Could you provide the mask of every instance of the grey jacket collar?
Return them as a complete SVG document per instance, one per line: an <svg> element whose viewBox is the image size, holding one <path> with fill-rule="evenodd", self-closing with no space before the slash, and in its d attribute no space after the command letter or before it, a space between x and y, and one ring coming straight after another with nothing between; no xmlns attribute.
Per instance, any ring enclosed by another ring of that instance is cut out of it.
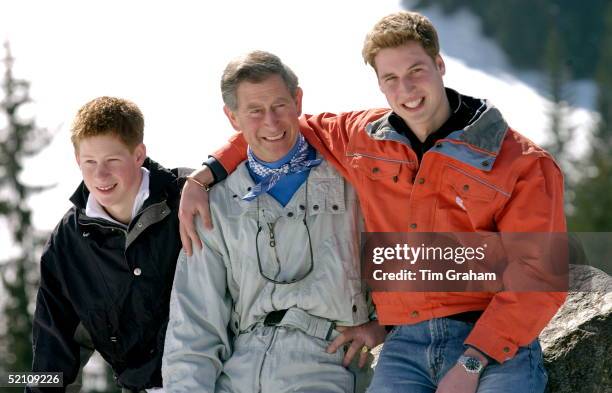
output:
<svg viewBox="0 0 612 393"><path fill-rule="evenodd" d="M463 143L467 143L471 147L488 152L492 155L497 155L500 149L508 127L499 110L488 101L483 100L483 111L461 130L454 132L449 135L448 139L454 139ZM389 113L377 120L366 125L366 132L371 139L378 140L391 140L410 145L408 138L397 132L389 122L390 111Z"/></svg>

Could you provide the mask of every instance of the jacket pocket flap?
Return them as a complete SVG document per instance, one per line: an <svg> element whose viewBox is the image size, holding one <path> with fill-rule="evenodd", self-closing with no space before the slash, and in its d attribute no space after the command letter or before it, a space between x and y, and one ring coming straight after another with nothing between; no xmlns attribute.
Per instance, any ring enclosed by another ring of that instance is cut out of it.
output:
<svg viewBox="0 0 612 393"><path fill-rule="evenodd" d="M378 180L386 178L391 178L399 174L401 167L401 162L389 161L382 159L370 157L358 154L354 154L351 162L351 166L359 171L366 176L374 180Z"/></svg>
<svg viewBox="0 0 612 393"><path fill-rule="evenodd" d="M487 181L454 166L446 166L444 173L444 181L451 185L451 186L460 197L466 200L470 200L492 201L498 193L504 194L504 192L496 186L488 182Z"/></svg>

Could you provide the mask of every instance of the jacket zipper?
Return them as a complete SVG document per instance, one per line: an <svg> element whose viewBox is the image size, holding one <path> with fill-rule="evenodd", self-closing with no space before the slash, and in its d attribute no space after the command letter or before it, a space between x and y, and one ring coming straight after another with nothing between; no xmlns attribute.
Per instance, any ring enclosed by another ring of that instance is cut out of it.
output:
<svg viewBox="0 0 612 393"><path fill-rule="evenodd" d="M414 164L415 162L416 161L402 160L392 159L388 158L380 157L362 153L346 153L347 158L348 157L365 157L388 162L404 164Z"/></svg>
<svg viewBox="0 0 612 393"><path fill-rule="evenodd" d="M110 321L107 321L107 326L109 331L111 335L109 338L112 347L113 357L119 361L119 362L123 362L123 357L119 356L118 337L117 333L114 328ZM79 222L83 226L96 226L112 230L119 230L124 233L124 237L127 242L127 230L124 229L116 225L105 225L101 222L95 219L90 219L89 218L90 222ZM117 312L114 301L112 301L112 297L109 297L110 304L115 310L113 311ZM127 258L124 251L124 261L129 270L130 267L127 262ZM107 291L110 292L109 288L107 286Z"/></svg>
<svg viewBox="0 0 612 393"><path fill-rule="evenodd" d="M86 226L90 226L94 225L95 226L100 226L98 227L114 230L118 230L122 231L126 236L127 234L127 230L117 225L113 225L109 226L110 225L104 225L105 223L106 222L102 223L102 222L95 219L89 218L88 219L89 222L80 222L81 225Z"/></svg>

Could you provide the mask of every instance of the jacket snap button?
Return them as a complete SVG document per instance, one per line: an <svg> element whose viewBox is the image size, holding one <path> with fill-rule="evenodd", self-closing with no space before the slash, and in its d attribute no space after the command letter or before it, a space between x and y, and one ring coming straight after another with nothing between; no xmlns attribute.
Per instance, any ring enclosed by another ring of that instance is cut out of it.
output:
<svg viewBox="0 0 612 393"><path fill-rule="evenodd" d="M510 352L510 348L508 347L504 347L503 350L504 353L508 353Z"/></svg>
<svg viewBox="0 0 612 393"><path fill-rule="evenodd" d="M143 224L142 223L138 223L137 226L138 228L142 228L143 226Z"/></svg>
<svg viewBox="0 0 612 393"><path fill-rule="evenodd" d="M419 178L418 181L419 184L423 184L425 183L425 179L423 178Z"/></svg>
<svg viewBox="0 0 612 393"><path fill-rule="evenodd" d="M333 205L332 208L335 212L336 211L339 209L338 205Z"/></svg>
<svg viewBox="0 0 612 393"><path fill-rule="evenodd" d="M357 307L358 306L354 305L352 307L352 312L355 313L357 312Z"/></svg>
<svg viewBox="0 0 612 393"><path fill-rule="evenodd" d="M316 210L320 209L319 208L319 205L315 205L317 204L313 205L313 209Z"/></svg>
<svg viewBox="0 0 612 393"><path fill-rule="evenodd" d="M441 149L442 148L442 144L440 143L438 143L434 146L438 149Z"/></svg>
<svg viewBox="0 0 612 393"><path fill-rule="evenodd" d="M373 173L377 173L379 172L379 168L378 167L374 167L373 169L372 167L372 171Z"/></svg>
<svg viewBox="0 0 612 393"><path fill-rule="evenodd" d="M393 176L393 182L397 183L399 179L398 176Z"/></svg>
<svg viewBox="0 0 612 393"><path fill-rule="evenodd" d="M487 161L484 161L480 164L484 167L487 167L491 164Z"/></svg>
<svg viewBox="0 0 612 393"><path fill-rule="evenodd" d="M294 213L293 212L289 212L288 211L287 216L291 218L292 216L293 218Z"/></svg>
<svg viewBox="0 0 612 393"><path fill-rule="evenodd" d="M464 191L468 191L470 187L468 186L470 185L467 184L463 185L463 189Z"/></svg>
<svg viewBox="0 0 612 393"><path fill-rule="evenodd" d="M248 186L247 191L250 192L252 188L250 186L249 188Z"/></svg>
<svg viewBox="0 0 612 393"><path fill-rule="evenodd" d="M410 223L410 228L415 229L417 228L417 224L416 223L412 223L411 225Z"/></svg>
<svg viewBox="0 0 612 393"><path fill-rule="evenodd" d="M419 312L417 311L412 311L411 313L411 317L416 318L419 316Z"/></svg>
<svg viewBox="0 0 612 393"><path fill-rule="evenodd" d="M299 209L301 210L305 210L305 206L303 205L299 205Z"/></svg>
<svg viewBox="0 0 612 393"><path fill-rule="evenodd" d="M140 276L142 274L142 270L138 267L133 270L133 274L136 276Z"/></svg>

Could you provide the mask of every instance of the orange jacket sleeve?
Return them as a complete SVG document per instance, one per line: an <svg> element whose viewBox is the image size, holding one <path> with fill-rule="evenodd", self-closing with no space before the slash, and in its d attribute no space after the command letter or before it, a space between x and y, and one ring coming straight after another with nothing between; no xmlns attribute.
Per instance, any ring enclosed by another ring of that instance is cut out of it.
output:
<svg viewBox="0 0 612 393"><path fill-rule="evenodd" d="M508 291L497 293L492 299L465 342L465 344L475 347L497 361L501 363L513 357L520 346L525 346L535 339L553 317L565 300L567 292L528 292L515 292ZM510 199L504 209L496 216L499 232L520 232L531 233L554 232L566 232L566 226L563 202L563 178L559 169L551 158L544 156L533 160L531 165L524 168L518 178Z"/></svg>
<svg viewBox="0 0 612 393"><path fill-rule="evenodd" d="M228 173L233 172L240 163L246 159L247 146L248 146L241 132L240 132L233 135L224 146L214 152L212 156L220 162Z"/></svg>

